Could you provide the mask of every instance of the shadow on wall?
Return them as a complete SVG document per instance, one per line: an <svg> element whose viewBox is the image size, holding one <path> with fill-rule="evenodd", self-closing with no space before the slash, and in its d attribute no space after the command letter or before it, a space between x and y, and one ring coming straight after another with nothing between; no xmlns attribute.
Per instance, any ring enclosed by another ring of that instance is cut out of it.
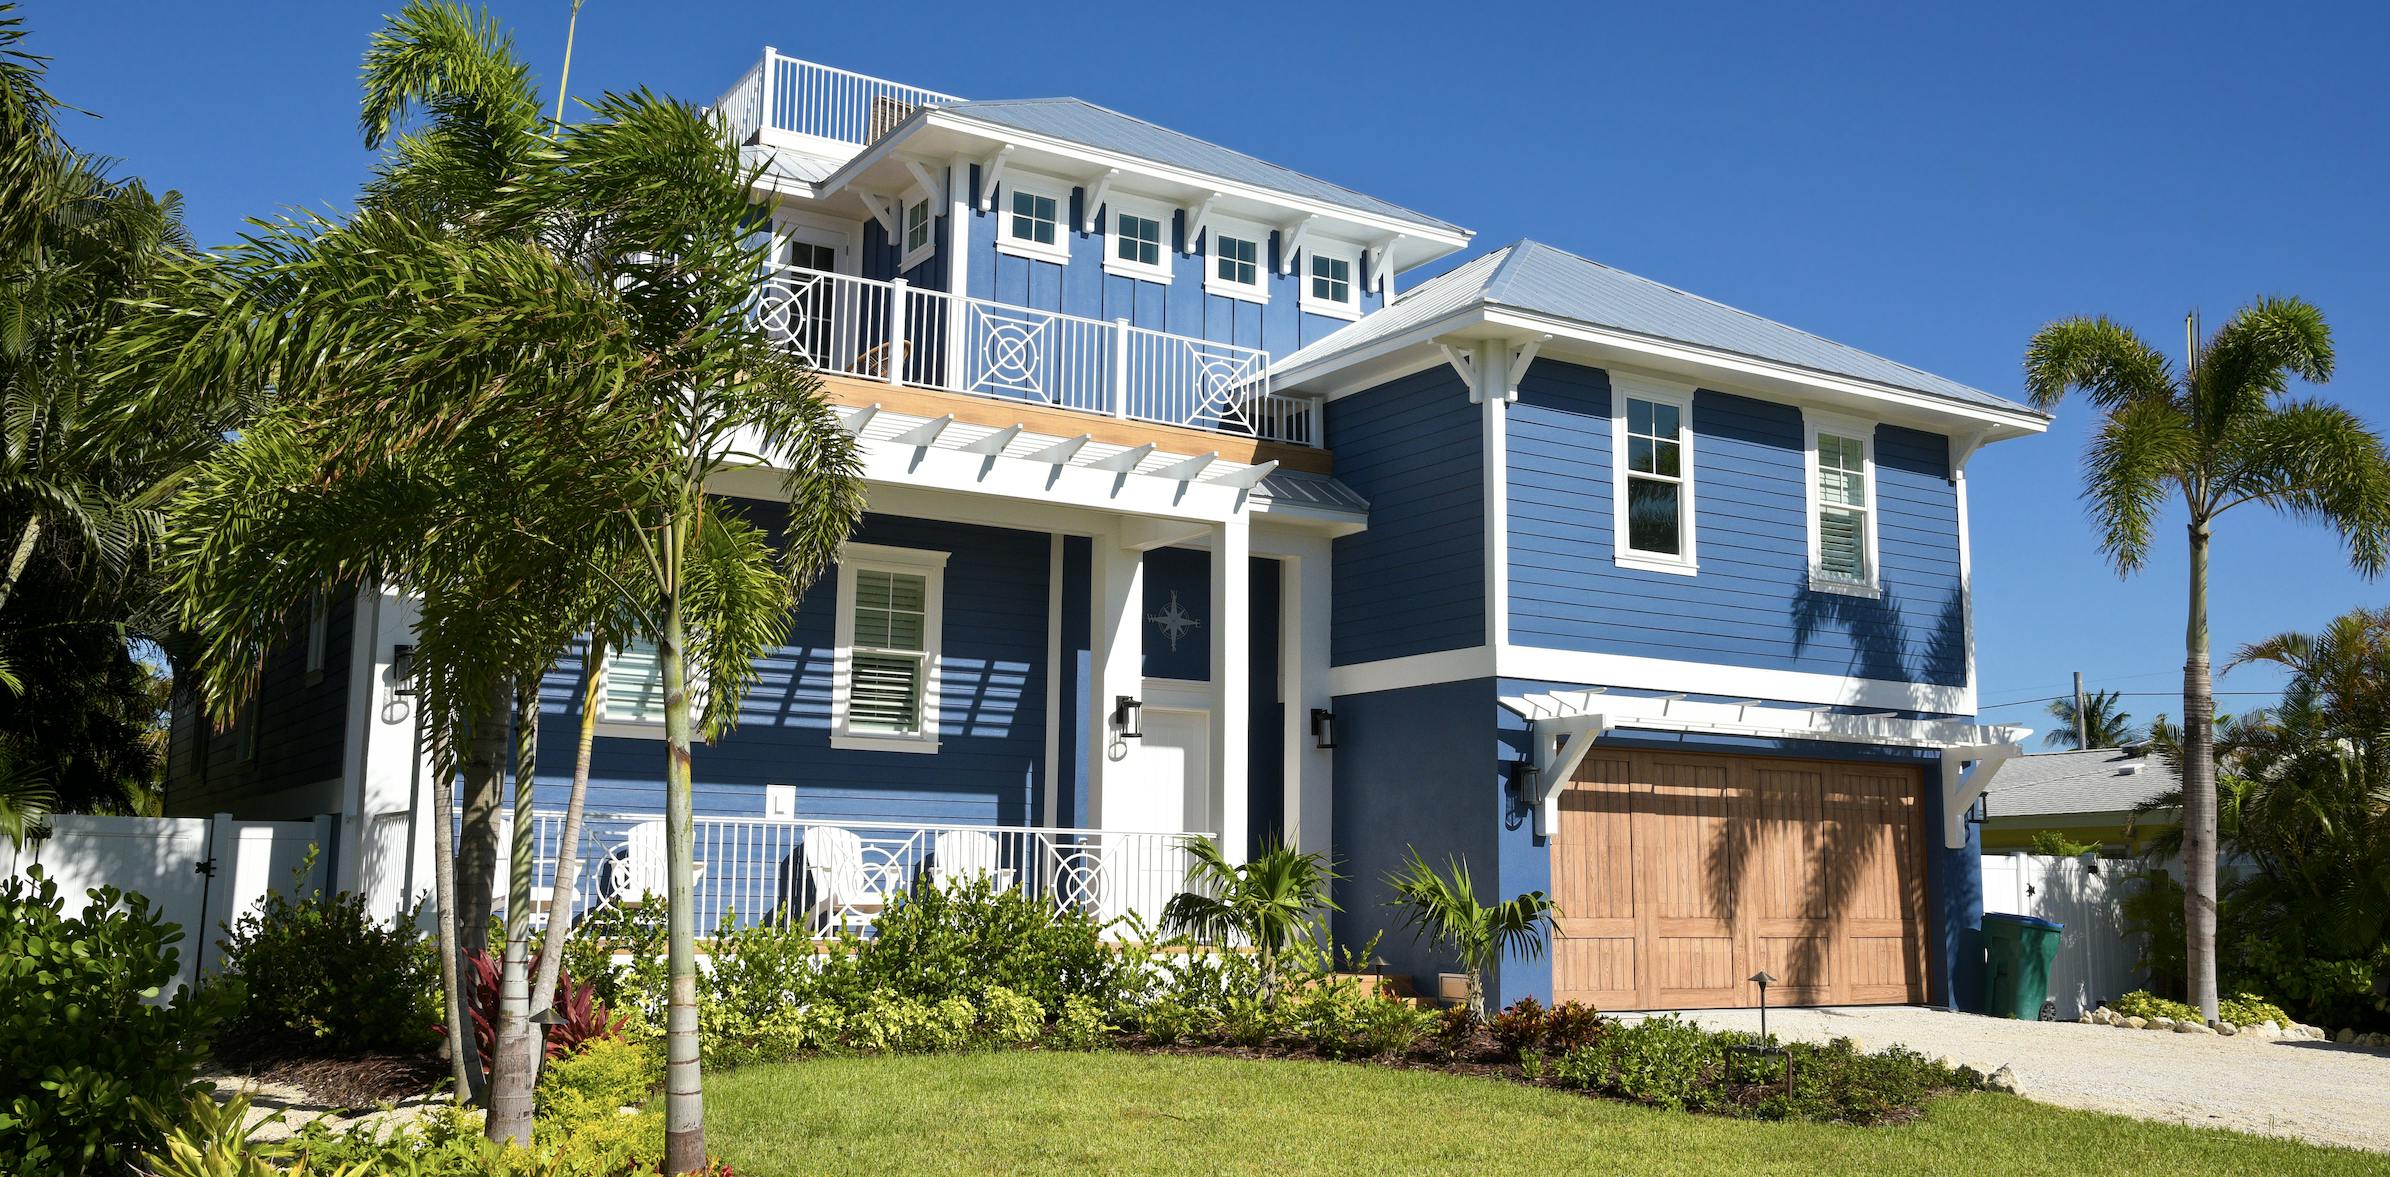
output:
<svg viewBox="0 0 2390 1177"><path fill-rule="evenodd" d="M1902 620L1908 611L1896 587L1887 580L1877 598L1814 589L1804 573L1796 576L1793 588L1796 653L1804 653L1825 634L1848 633L1852 648L1846 673L1858 677L1949 686L1963 684L1966 661L1966 629L1962 593L1950 593L1934 616L1931 638L1911 657Z"/></svg>

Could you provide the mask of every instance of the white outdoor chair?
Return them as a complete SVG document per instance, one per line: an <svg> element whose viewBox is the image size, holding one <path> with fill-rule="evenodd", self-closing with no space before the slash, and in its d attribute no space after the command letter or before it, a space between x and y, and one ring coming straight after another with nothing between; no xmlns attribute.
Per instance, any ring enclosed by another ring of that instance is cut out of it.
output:
<svg viewBox="0 0 2390 1177"><path fill-rule="evenodd" d="M875 921L886 900L865 868L862 841L854 832L839 827L807 827L803 840L804 865L813 900L807 916L809 927L823 932L838 923L850 921L867 927Z"/></svg>
<svg viewBox="0 0 2390 1177"><path fill-rule="evenodd" d="M999 843L993 835L977 831L948 831L937 834L933 840L929 874L932 885L949 887L977 878L986 878L995 891L1010 890L1013 884L1014 871L999 867L1000 858Z"/></svg>
<svg viewBox="0 0 2390 1177"><path fill-rule="evenodd" d="M608 862L610 894L614 902L627 906L637 904L649 896L665 897L669 889L665 824L661 821L644 821L631 826L626 832L623 843L614 851ZM705 873L705 862L693 862L692 882L702 881Z"/></svg>

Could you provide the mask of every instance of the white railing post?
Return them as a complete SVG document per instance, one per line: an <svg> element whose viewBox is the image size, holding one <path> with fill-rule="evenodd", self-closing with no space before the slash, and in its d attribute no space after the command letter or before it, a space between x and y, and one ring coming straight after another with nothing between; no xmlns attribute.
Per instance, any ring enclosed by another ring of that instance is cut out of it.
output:
<svg viewBox="0 0 2390 1177"><path fill-rule="evenodd" d="M1114 342L1110 388L1113 417L1121 419L1127 418L1129 397L1129 351L1131 340L1129 320L1123 316L1112 321Z"/></svg>
<svg viewBox="0 0 2390 1177"><path fill-rule="evenodd" d="M901 388L905 383L906 321L908 302L908 281L900 277L891 282L891 302L889 314L889 337L887 343L888 380L891 385Z"/></svg>
<svg viewBox="0 0 2390 1177"><path fill-rule="evenodd" d="M1308 400L1305 415L1307 422L1305 442L1314 448L1325 448L1324 433L1324 398L1313 398Z"/></svg>
<svg viewBox="0 0 2390 1177"><path fill-rule="evenodd" d="M766 131L776 129L777 50L768 44L763 50L761 69L759 113L759 129Z"/></svg>

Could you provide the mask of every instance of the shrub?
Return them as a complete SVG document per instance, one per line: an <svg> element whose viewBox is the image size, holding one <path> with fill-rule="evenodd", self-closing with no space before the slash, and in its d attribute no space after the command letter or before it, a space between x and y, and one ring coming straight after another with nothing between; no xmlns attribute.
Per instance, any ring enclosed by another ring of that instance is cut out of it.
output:
<svg viewBox="0 0 2390 1177"><path fill-rule="evenodd" d="M1103 940L1104 923L1083 912L1058 910L1054 904L1014 889L998 890L984 877L950 885L915 887L898 895L876 921L872 938L857 945L855 982L861 992L910 997L927 1002L975 995L991 983L1030 997L1048 1010L1061 1009L1071 996L1087 997L1115 1010L1144 985L1142 961Z"/></svg>
<svg viewBox="0 0 2390 1177"><path fill-rule="evenodd" d="M1543 1048L1551 1053L1565 1053L1591 1045L1603 1032L1603 1023L1597 1009L1576 1001L1565 1001L1554 1006L1545 1016Z"/></svg>
<svg viewBox="0 0 2390 1177"><path fill-rule="evenodd" d="M990 1041L999 1045L1026 1045L1034 1042L1044 1031L1046 1019L1044 1008L1034 999L1000 986L991 986L980 996L980 1032Z"/></svg>
<svg viewBox="0 0 2390 1177"><path fill-rule="evenodd" d="M1218 1024L1219 1033L1233 1045L1249 1048L1264 1047L1286 1034L1287 1020L1300 1015L1292 1010L1283 1015L1262 997L1257 994L1229 996L1222 1009Z"/></svg>
<svg viewBox="0 0 2390 1177"><path fill-rule="evenodd" d="M1447 1060L1468 1049L1482 1023L1474 1010L1465 1004L1445 1008L1439 1016L1435 1026L1433 1039L1435 1050Z"/></svg>
<svg viewBox="0 0 2390 1177"><path fill-rule="evenodd" d="M1093 998L1075 995L1065 999L1060 1015L1049 1031L1049 1040L1062 1048L1080 1050L1097 1050L1109 1046L1116 1027L1106 1024L1103 1006Z"/></svg>
<svg viewBox="0 0 2390 1177"><path fill-rule="evenodd" d="M2280 1007L2255 994L2243 993L2234 997L2224 998L2219 1003L2219 1015L2223 1022L2242 1028L2268 1023L2289 1024L2292 1020Z"/></svg>
<svg viewBox="0 0 2390 1177"><path fill-rule="evenodd" d="M1219 1011L1210 1007L1191 1004L1176 995L1156 998L1137 1009L1137 1026L1154 1044L1167 1046L1190 1040L1208 1037L1218 1032L1220 1023Z"/></svg>
<svg viewBox="0 0 2390 1177"><path fill-rule="evenodd" d="M2126 994L2110 1003L2109 1007L2119 1015L2151 1019L2162 1017L2177 1021L2203 1022L2201 1011L2185 1003L2158 997L2145 990L2137 990Z"/></svg>
<svg viewBox="0 0 2390 1177"><path fill-rule="evenodd" d="M83 914L70 918L54 884L37 865L25 879L0 882L0 1152L15 1175L113 1171L138 1151L162 1143L162 1123L145 1109L177 1108L200 1090L194 1079L212 1029L241 1000L238 980L214 982L197 994L181 989L167 1005L153 1002L176 973L181 929L163 919L143 896L106 888L91 890Z"/></svg>
<svg viewBox="0 0 2390 1177"><path fill-rule="evenodd" d="M661 1058L651 1049L616 1040L596 1040L577 1053L548 1061L542 1070L534 1092L536 1113L540 1121L567 1124L616 1116L620 1107L641 1105L662 1076Z"/></svg>
<svg viewBox="0 0 2390 1177"><path fill-rule="evenodd" d="M329 896L315 889L296 899L271 891L230 926L222 943L224 976L240 980L246 996L227 1034L248 1050L340 1057L379 1053L413 1053L433 1045L432 1028L441 1022L436 948L416 927L412 912L388 925L368 911L364 896L348 892ZM313 850L294 877L293 892L313 868Z"/></svg>
<svg viewBox="0 0 2390 1177"><path fill-rule="evenodd" d="M1530 996L1521 999L1497 1013L1487 1025L1504 1059L1516 1060L1526 1051L1538 1048L1544 1040L1546 1015L1537 998Z"/></svg>
<svg viewBox="0 0 2390 1177"><path fill-rule="evenodd" d="M1982 1078L1969 1070L1948 1068L1903 1048L1862 1055L1847 1038L1824 1044L1788 1043L1775 1055L1738 1052L1737 1048L1775 1046L1774 1041L1741 1032L1710 1033L1672 1016L1662 1016L1631 1023L1606 1022L1592 1043L1553 1058L1547 1068L1553 1082L1562 1086L1596 1091L1680 1110L1697 1110L1753 1118L1877 1123L1906 1113L1940 1092L1981 1088Z"/></svg>
<svg viewBox="0 0 2390 1177"><path fill-rule="evenodd" d="M638 1004L649 1020L661 1022L667 990L667 929L665 905L657 902L631 905L609 904L592 909L576 924L563 949L562 971L592 986L594 1000L612 1009L626 1012ZM630 959L618 965L613 958L619 952Z"/></svg>

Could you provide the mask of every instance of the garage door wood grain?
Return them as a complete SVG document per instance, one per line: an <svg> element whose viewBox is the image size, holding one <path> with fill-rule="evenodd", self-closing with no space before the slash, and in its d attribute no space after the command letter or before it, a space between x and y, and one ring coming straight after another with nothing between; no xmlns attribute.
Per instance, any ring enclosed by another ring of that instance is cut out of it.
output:
<svg viewBox="0 0 2390 1177"><path fill-rule="evenodd" d="M1916 769L1852 763L1596 749L1563 795L1553 851L1555 997L1614 1009L1743 1006L1756 998L1745 978L1762 968L1780 979L1770 999L1796 1005L1922 1002L1924 995L1922 773Z"/></svg>

